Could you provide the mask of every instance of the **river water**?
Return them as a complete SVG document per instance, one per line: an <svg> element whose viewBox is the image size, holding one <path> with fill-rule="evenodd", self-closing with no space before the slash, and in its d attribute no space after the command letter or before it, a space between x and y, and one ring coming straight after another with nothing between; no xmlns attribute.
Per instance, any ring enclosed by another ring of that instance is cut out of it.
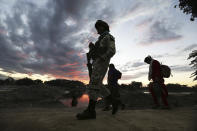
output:
<svg viewBox="0 0 197 131"><path fill-rule="evenodd" d="M195 92L171 92L167 93L170 95L174 95L178 96L183 95L190 95L194 93ZM150 92L146 91L142 93L146 94L150 94Z"/></svg>
<svg viewBox="0 0 197 131"><path fill-rule="evenodd" d="M77 102L76 107L87 107L88 105L89 98L88 94L84 94L79 98L77 98ZM62 103L67 107L72 107L72 100L74 99L70 98L66 98L68 99L61 99L60 102Z"/></svg>
<svg viewBox="0 0 197 131"><path fill-rule="evenodd" d="M81 97L76 99L77 101L77 103L75 107L79 107L77 108L83 107L87 107L88 105L89 98L88 94L83 94ZM70 98L66 98L68 99L61 99L60 102L62 103L67 107L72 107L72 100L74 99ZM190 95L194 93L195 92L169 92L169 95L181 96L184 95ZM142 93L146 94L150 94L150 92L146 91ZM98 98L98 100L99 100L103 98Z"/></svg>

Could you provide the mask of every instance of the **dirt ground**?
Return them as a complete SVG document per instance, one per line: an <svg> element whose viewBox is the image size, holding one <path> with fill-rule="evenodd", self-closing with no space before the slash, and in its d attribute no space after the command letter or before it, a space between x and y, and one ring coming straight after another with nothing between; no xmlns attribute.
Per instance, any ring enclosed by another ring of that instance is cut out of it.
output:
<svg viewBox="0 0 197 131"><path fill-rule="evenodd" d="M151 105L153 104L152 98L150 94L146 94L140 91L126 90L121 90L122 101L126 104L126 110L121 110L114 116L112 116L110 111L106 112L100 111L104 104L100 100L97 105L97 119L91 120L86 120L80 121L76 119L75 115L83 110L81 106L73 108L65 105L58 101L57 96L61 95L61 91L55 88L28 88L24 87L16 90L8 91L4 91L0 93L0 131L77 131L81 130L82 131L197 131L197 93L187 94L184 95L180 93L176 94L169 94L168 100L171 107L171 110L151 109ZM87 102L86 96L83 100L83 102Z"/></svg>
<svg viewBox="0 0 197 131"><path fill-rule="evenodd" d="M84 109L74 108L32 108L0 109L0 131L80 131L78 130L85 131L144 131L195 131L197 130L194 126L197 119L195 118L197 109L194 105L194 107L186 107L176 108L169 110L163 110L159 109L155 110L153 109L149 109L121 110L114 116L112 116L110 111L106 112L101 111L101 109L97 109L97 119L91 120L77 120L75 117L76 113L81 111Z"/></svg>

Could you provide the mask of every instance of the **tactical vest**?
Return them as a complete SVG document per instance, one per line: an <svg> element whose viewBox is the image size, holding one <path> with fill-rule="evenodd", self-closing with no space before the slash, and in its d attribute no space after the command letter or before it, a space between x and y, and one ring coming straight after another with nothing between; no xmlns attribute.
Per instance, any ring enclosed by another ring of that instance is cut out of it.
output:
<svg viewBox="0 0 197 131"><path fill-rule="evenodd" d="M100 56L101 56L106 53L108 49L107 45L106 45L103 47L100 46L100 42L106 35L110 35L110 39L114 41L114 37L110 34L108 33L110 32L107 32L103 33L99 38L97 42L96 40L95 47L95 59L99 57Z"/></svg>

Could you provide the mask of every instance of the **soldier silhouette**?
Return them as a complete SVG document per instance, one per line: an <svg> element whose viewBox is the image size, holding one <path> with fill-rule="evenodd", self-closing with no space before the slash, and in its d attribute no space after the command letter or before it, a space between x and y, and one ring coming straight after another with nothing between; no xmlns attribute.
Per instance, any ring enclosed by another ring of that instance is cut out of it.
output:
<svg viewBox="0 0 197 131"><path fill-rule="evenodd" d="M107 111L110 110L110 107L109 107L112 103L112 114L116 114L116 113L118 110L118 106L121 105L123 110L125 108L125 104L122 103L120 99L119 87L118 80L121 79L122 73L118 70L115 68L114 64L110 64L109 67L107 82L108 84L108 89L110 90L111 94L111 95L106 97L105 100L105 109L104 107L103 111Z"/></svg>
<svg viewBox="0 0 197 131"><path fill-rule="evenodd" d="M95 22L95 27L99 35L100 35L98 39L94 45L94 50L91 57L92 57L93 62L92 63L92 71L90 75L89 90L89 102L88 106L82 113L78 113L76 116L78 120L92 119L96 119L96 113L95 108L98 96L101 94L104 98L105 97L110 95L110 91L102 84L103 80L108 68L110 61L111 57L112 58L116 51L115 48L115 40L113 36L109 33L109 26L105 21L101 20L97 20L96 24Z"/></svg>

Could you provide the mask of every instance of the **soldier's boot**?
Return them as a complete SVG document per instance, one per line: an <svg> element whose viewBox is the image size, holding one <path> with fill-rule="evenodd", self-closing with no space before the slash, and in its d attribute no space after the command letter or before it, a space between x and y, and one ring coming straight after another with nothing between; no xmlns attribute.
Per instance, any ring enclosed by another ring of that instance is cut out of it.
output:
<svg viewBox="0 0 197 131"><path fill-rule="evenodd" d="M114 99L112 99L112 115L115 115L116 114L118 110L118 106L119 104L118 100Z"/></svg>
<svg viewBox="0 0 197 131"><path fill-rule="evenodd" d="M78 120L83 120L92 119L96 119L96 110L95 112L96 101L90 100L89 101L89 105L88 105L87 109L85 109L82 113L78 113L76 116Z"/></svg>

